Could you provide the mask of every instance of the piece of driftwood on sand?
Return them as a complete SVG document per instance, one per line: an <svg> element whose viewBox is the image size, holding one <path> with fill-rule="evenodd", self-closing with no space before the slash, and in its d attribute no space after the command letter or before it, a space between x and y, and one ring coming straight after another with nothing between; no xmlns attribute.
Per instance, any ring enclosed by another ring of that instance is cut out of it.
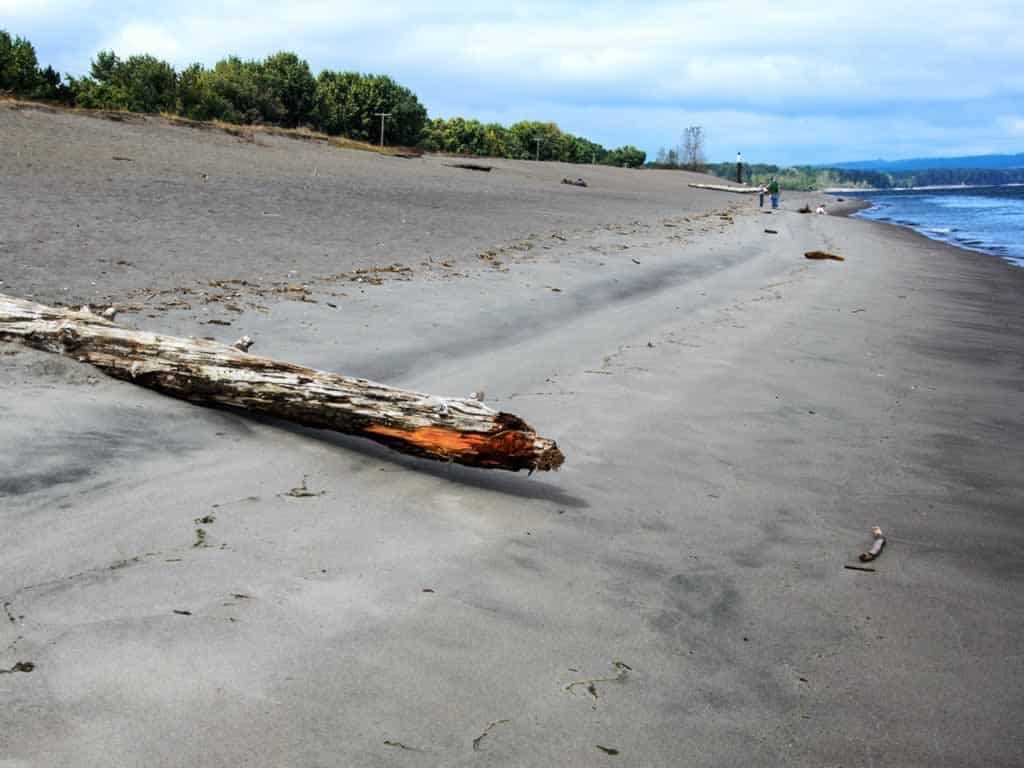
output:
<svg viewBox="0 0 1024 768"><path fill-rule="evenodd" d="M747 194L759 193L760 188L756 187L749 187L722 185L695 183L689 183L688 186L693 188Z"/></svg>
<svg viewBox="0 0 1024 768"><path fill-rule="evenodd" d="M306 425L366 437L401 452L420 457L484 468L533 471L557 469L565 459L554 441L541 437L518 416L494 410L473 398L442 398L253 355L236 347L203 339L174 337L125 328L89 311L46 306L0 294L0 340L18 342L42 350L63 354L96 367L111 376L194 402L238 408Z"/></svg>

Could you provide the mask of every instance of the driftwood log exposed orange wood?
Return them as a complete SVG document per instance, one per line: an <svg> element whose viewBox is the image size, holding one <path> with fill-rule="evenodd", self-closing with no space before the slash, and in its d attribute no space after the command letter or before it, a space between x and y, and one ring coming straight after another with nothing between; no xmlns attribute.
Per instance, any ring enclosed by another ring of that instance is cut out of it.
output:
<svg viewBox="0 0 1024 768"><path fill-rule="evenodd" d="M541 437L518 416L493 410L475 399L442 398L249 354L237 348L209 340L168 336L125 328L89 311L46 306L0 294L0 340L13 341L87 362L111 376L194 402L233 407L292 421L299 424L363 436L407 454L483 468L542 470L557 469L565 459L554 441Z"/></svg>

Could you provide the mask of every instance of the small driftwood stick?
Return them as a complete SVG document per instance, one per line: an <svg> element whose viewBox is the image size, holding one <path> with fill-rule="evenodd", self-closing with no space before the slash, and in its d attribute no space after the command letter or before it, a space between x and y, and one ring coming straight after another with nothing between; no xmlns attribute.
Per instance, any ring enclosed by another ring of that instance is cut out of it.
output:
<svg viewBox="0 0 1024 768"><path fill-rule="evenodd" d="M127 329L91 312L46 306L0 294L0 340L13 341L89 363L111 376L193 402L237 408L315 427L366 437L401 452L420 457L479 467L512 470L556 470L565 459L554 441L540 436L518 416L493 410L474 398L442 398L257 356L228 345L196 338L182 338Z"/></svg>
<svg viewBox="0 0 1024 768"><path fill-rule="evenodd" d="M852 565L846 564L848 565L844 565L844 569L855 571L872 573L876 572L876 568L862 566Z"/></svg>
<svg viewBox="0 0 1024 768"><path fill-rule="evenodd" d="M874 526L871 531L874 540L869 550L860 554L859 558L861 562L869 562L877 558L881 552L885 544L885 539L880 527Z"/></svg>

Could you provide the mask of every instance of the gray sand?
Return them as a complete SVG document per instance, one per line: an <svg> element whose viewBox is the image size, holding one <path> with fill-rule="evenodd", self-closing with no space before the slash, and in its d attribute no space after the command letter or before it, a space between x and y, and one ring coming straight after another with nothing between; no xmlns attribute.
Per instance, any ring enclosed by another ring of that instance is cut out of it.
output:
<svg viewBox="0 0 1024 768"><path fill-rule="evenodd" d="M15 159L5 146L0 291L52 301L139 302L125 324L182 334L256 338L256 352L445 395L478 391L558 440L568 459L561 473L530 477L415 461L359 440L190 405L112 380L66 359L0 344L0 669L32 661L34 670L0 675L0 766L754 766L1016 766L1024 763L1022 629L1024 272L869 221L795 214L797 199L769 217L751 199L687 189L690 175L505 162L489 175L444 168L445 159L401 160L274 139L266 148L185 129L0 110L0 128L21 150ZM879 524L889 541L873 573L847 570ZM352 268L398 262L413 270L354 281ZM845 262L807 262L801 254L817 247L846 255ZM221 216L184 221L205 194ZM585 190L558 184L568 174L592 182ZM287 496L304 479L316 498ZM304 283L306 290L274 293L275 283ZM208 182L185 180L201 166L211 168ZM260 286L208 286L231 278Z"/></svg>

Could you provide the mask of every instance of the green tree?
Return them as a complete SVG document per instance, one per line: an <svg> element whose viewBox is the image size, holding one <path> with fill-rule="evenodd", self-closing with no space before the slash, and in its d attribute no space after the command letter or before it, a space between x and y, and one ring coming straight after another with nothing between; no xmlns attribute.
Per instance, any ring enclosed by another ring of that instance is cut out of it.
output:
<svg viewBox="0 0 1024 768"><path fill-rule="evenodd" d="M384 75L369 75L362 78L356 91L358 111L354 135L365 140L374 140L379 129L378 113L392 113L386 125L385 143L403 145L414 145L419 142L427 117L426 110L412 91Z"/></svg>
<svg viewBox="0 0 1024 768"><path fill-rule="evenodd" d="M316 97L317 83L310 71L308 63L292 52L281 52L264 59L260 72L262 85L271 101L281 105L279 122L286 127L296 127L311 121Z"/></svg>
<svg viewBox="0 0 1024 768"><path fill-rule="evenodd" d="M316 83L314 105L317 127L326 133L334 135L350 135L357 123L356 114L358 109L353 93L357 83L361 78L361 74L350 72L337 72L325 70L319 74Z"/></svg>
<svg viewBox="0 0 1024 768"><path fill-rule="evenodd" d="M386 125L385 142L390 144L415 145L420 141L427 123L426 110L411 91L386 76L324 71L318 76L315 103L318 126L327 133L344 135L366 141L377 141L380 134L380 113L391 113Z"/></svg>
<svg viewBox="0 0 1024 768"><path fill-rule="evenodd" d="M8 32L0 29L0 90L8 90L20 95L33 96L40 85L42 80L34 47L28 40L16 36L12 39Z"/></svg>
<svg viewBox="0 0 1024 768"><path fill-rule="evenodd" d="M63 84L61 74L48 65L46 68L40 71L36 88L32 95L36 98L64 101L68 101L70 97L69 89Z"/></svg>
<svg viewBox="0 0 1024 768"><path fill-rule="evenodd" d="M646 153L643 151L631 145L626 145L609 152L603 161L604 164L616 166L633 167L639 167L643 165L646 159Z"/></svg>
<svg viewBox="0 0 1024 768"><path fill-rule="evenodd" d="M552 122L545 123L534 121L520 121L510 126L508 130L510 156L518 158L548 160L556 159L558 142L561 132L557 125Z"/></svg>
<svg viewBox="0 0 1024 768"><path fill-rule="evenodd" d="M215 99L213 103L222 105L224 111L219 117L225 121L248 124L261 121L266 115L275 112L267 102L267 95L261 90L260 77L260 63L255 61L244 61L236 56L230 56L216 63L212 71L206 76L209 87Z"/></svg>
<svg viewBox="0 0 1024 768"><path fill-rule="evenodd" d="M91 62L90 77L99 83L106 84L113 84L117 69L120 65L120 61L113 50L101 50Z"/></svg>
<svg viewBox="0 0 1024 768"><path fill-rule="evenodd" d="M77 105L89 108L123 109L140 112L172 111L177 105L177 75L172 65L149 55L135 55L121 61L113 51L100 51L92 61L89 77L78 79L70 78L70 87Z"/></svg>
<svg viewBox="0 0 1024 768"><path fill-rule="evenodd" d="M200 120L223 120L233 122L239 122L232 106L214 87L214 71L204 69L203 64L195 63L188 67L179 74L178 83L178 109L180 114L191 119Z"/></svg>
<svg viewBox="0 0 1024 768"><path fill-rule="evenodd" d="M126 108L131 111L152 113L175 110L177 98L177 74L171 64L147 54L131 56L116 67L113 82L122 88L127 98Z"/></svg>

